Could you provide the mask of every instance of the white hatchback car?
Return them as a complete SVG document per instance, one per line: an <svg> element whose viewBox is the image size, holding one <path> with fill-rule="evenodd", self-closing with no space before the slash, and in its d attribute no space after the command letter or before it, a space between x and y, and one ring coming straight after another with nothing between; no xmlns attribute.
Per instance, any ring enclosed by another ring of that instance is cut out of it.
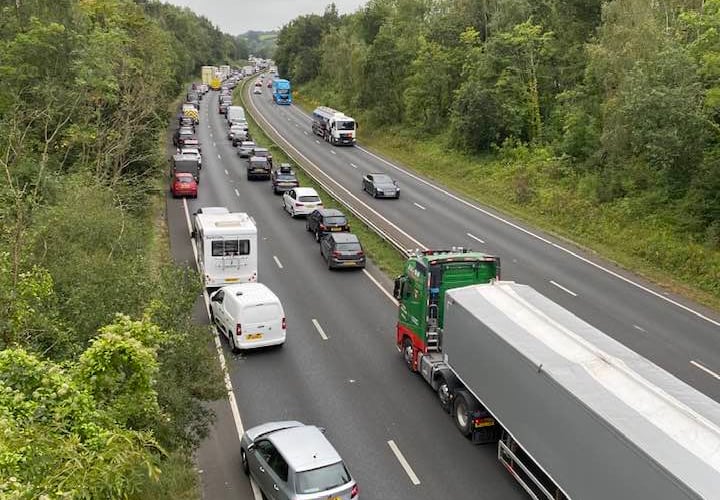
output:
<svg viewBox="0 0 720 500"><path fill-rule="evenodd" d="M184 156L188 156L193 158L197 160L199 166L202 167L202 156L200 151L198 148L184 147L180 149L180 154Z"/></svg>
<svg viewBox="0 0 720 500"><path fill-rule="evenodd" d="M318 194L313 188L303 187L298 187L287 191L283 195L283 209L290 214L293 218L299 215L307 215L311 213L315 210L324 206Z"/></svg>

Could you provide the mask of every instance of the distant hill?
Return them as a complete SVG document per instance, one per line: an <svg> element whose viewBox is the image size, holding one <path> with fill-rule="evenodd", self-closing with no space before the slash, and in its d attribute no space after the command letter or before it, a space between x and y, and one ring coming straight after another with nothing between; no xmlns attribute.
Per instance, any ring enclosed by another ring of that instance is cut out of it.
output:
<svg viewBox="0 0 720 500"><path fill-rule="evenodd" d="M274 31L265 32L263 31L249 31L237 37L244 41L250 54L265 58L271 58L276 48L276 43L278 32Z"/></svg>

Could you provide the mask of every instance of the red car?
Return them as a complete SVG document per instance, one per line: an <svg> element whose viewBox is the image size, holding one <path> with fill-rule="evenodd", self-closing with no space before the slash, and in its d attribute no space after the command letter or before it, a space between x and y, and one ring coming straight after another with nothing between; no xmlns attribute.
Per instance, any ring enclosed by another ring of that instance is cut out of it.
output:
<svg viewBox="0 0 720 500"><path fill-rule="evenodd" d="M173 197L186 196L197 198L198 186L195 179L191 173L179 172L174 174L171 190Z"/></svg>

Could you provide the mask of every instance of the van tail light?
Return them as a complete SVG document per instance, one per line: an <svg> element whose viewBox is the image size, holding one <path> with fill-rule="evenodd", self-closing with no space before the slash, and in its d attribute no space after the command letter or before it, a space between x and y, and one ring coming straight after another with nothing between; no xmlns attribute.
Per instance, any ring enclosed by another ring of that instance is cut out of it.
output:
<svg viewBox="0 0 720 500"><path fill-rule="evenodd" d="M337 251L333 251L332 254L333 257L339 257L341 256L341 252Z"/></svg>
<svg viewBox="0 0 720 500"><path fill-rule="evenodd" d="M361 257L364 256L364 252L362 251L358 251L356 254L356 255Z"/></svg>
<svg viewBox="0 0 720 500"><path fill-rule="evenodd" d="M281 327L284 331L286 328L286 319L284 316L282 319Z"/></svg>
<svg viewBox="0 0 720 500"><path fill-rule="evenodd" d="M301 207L303 206L302 203L300 203L296 202L295 205L295 207Z"/></svg>
<svg viewBox="0 0 720 500"><path fill-rule="evenodd" d="M323 224L319 224L319 228L321 231L325 231L327 229L325 225Z"/></svg>
<svg viewBox="0 0 720 500"><path fill-rule="evenodd" d="M352 487L351 494L351 498L355 498L358 496L359 492L359 488L357 484L356 484Z"/></svg>
<svg viewBox="0 0 720 500"><path fill-rule="evenodd" d="M242 329L241 324L238 323L236 326L236 336L238 336L238 337L242 335Z"/></svg>

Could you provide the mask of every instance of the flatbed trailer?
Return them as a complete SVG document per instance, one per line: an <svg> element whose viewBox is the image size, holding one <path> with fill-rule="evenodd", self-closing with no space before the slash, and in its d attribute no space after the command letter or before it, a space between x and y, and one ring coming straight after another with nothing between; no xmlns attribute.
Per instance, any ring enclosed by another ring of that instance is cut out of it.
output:
<svg viewBox="0 0 720 500"><path fill-rule="evenodd" d="M445 316L437 351L419 353L418 368L423 378L434 388L460 428L468 436L482 430L481 437L498 436L498 458L533 499L614 500L720 500L720 404L680 380L582 320L528 286L503 281L451 289L445 293Z"/></svg>

